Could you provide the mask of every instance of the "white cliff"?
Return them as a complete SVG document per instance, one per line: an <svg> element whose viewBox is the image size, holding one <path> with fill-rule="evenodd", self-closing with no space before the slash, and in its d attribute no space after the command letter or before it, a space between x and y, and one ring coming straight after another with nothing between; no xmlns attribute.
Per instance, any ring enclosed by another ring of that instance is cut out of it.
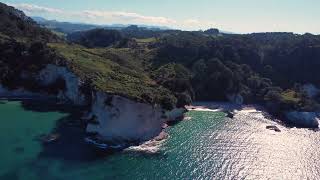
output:
<svg viewBox="0 0 320 180"><path fill-rule="evenodd" d="M164 122L162 110L160 107L155 107L151 105L137 102L118 96L110 95L100 92L94 94L91 112L96 118L97 124L88 124L87 128L87 132L97 133L101 136L103 140L111 141L122 140L128 140L141 141L148 140L156 136L160 133L162 129L162 125Z"/></svg>
<svg viewBox="0 0 320 180"><path fill-rule="evenodd" d="M88 124L87 128L87 132L94 132L99 134L102 139L107 141L112 140L147 140L158 135L161 131L161 128L164 121L162 118L162 112L160 108L153 107L152 105L142 103L138 103L123 97L111 95L110 96L101 92L91 92L93 93L91 109L90 115L96 117L97 124ZM42 85L49 85L55 82L60 78L64 79L66 87L64 91L60 91L58 97L62 99L67 99L77 105L81 105L86 104L85 97L80 91L81 81L76 75L70 72L67 68L54 65L47 65L39 74L39 79ZM111 98L110 104L105 103Z"/></svg>
<svg viewBox="0 0 320 180"><path fill-rule="evenodd" d="M89 119L95 118L96 123L90 123L87 125L86 132L97 133L102 140L107 141L144 141L149 140L157 136L162 132L163 123L182 117L186 110L185 108L176 108L171 111L165 111L158 105L153 105L146 103L137 102L117 95L111 95L101 92L92 92L91 102L86 102L86 96L81 92L80 88L82 83L79 77L70 71L65 67L49 64L39 72L36 78L42 86L48 86L55 83L57 80L62 79L65 81L65 88L61 90L56 96L61 99L67 100L76 105L92 105L87 115ZM0 96L8 94L14 95L33 94L27 91L23 89L18 89L14 91L10 91L0 85Z"/></svg>
<svg viewBox="0 0 320 180"><path fill-rule="evenodd" d="M67 99L69 100L76 105L82 105L86 104L86 100L84 95L81 93L80 88L82 82L81 81L75 74L71 72L65 67L58 66L50 64L48 64L45 68L40 71L38 78L41 84L44 85L49 85L57 81L59 78L64 79L66 88L64 89L66 90L61 90L58 96L61 99Z"/></svg>

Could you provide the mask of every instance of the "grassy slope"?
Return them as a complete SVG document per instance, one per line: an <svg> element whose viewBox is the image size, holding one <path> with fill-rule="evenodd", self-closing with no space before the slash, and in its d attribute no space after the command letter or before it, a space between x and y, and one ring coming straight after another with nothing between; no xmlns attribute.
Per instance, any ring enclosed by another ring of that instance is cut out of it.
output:
<svg viewBox="0 0 320 180"><path fill-rule="evenodd" d="M11 38L10 37L0 32L0 43L2 43L7 41Z"/></svg>
<svg viewBox="0 0 320 180"><path fill-rule="evenodd" d="M297 93L296 92L291 90L288 90L281 93L281 95L282 99L286 102L288 103L292 103L296 104L300 102L301 100L301 99Z"/></svg>
<svg viewBox="0 0 320 180"><path fill-rule="evenodd" d="M174 103L175 99L168 90L158 85L141 69L140 62L129 49L104 49L100 48L90 49L77 45L69 45L62 43L51 43L47 45L56 50L59 55L63 56L71 70L83 79L90 80L91 84L96 90L100 90L112 94L116 94L140 101L154 103L160 103L167 99Z"/></svg>

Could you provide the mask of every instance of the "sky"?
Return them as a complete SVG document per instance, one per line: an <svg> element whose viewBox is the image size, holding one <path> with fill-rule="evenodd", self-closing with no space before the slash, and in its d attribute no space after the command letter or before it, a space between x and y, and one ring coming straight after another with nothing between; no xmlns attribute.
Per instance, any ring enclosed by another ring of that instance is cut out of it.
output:
<svg viewBox="0 0 320 180"><path fill-rule="evenodd" d="M8 4L22 10L29 16L39 16L60 21L91 23L96 24L137 24L165 26L173 28L188 30L204 30L210 28L216 28L237 33L266 32L283 32L308 33L320 34L320 0L7 0L2 2Z"/></svg>

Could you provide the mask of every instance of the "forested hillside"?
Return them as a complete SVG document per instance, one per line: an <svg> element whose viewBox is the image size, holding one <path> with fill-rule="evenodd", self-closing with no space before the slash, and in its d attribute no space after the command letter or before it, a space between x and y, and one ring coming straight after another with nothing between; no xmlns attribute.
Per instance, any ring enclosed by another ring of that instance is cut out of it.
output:
<svg viewBox="0 0 320 180"><path fill-rule="evenodd" d="M317 86L320 86L320 81L318 69L320 68L320 37L311 34L299 35L291 33L268 33L241 35L225 35L209 36L201 32L180 32L180 33L163 37L153 44L157 52L152 62L155 69L165 67L168 63L172 64L183 65L189 72L189 78L197 100L225 100L228 93L239 93L245 98L245 102L251 102L268 103L272 102L272 106L279 110L292 108L297 109L310 110L319 108L316 102L319 98L317 97L313 99L307 97L302 89L302 85L311 83ZM165 81L157 76L156 79L160 81Z"/></svg>
<svg viewBox="0 0 320 180"><path fill-rule="evenodd" d="M6 24L5 27L1 25L0 38L0 84L8 88L13 89L22 87L32 91L50 93L57 93L57 90L65 87L65 82L57 82L48 86L41 86L38 81L37 74L49 64L53 64L66 67L69 70L77 75L83 81L82 90L90 96L91 90L102 91L111 94L119 95L136 101L162 105L165 108L170 109L174 107L177 101L175 97L165 88L156 84L143 69L141 64L143 60L138 58L141 56L133 50L127 49L115 49L93 48L89 49L79 45L73 44L69 44L64 40L60 38L49 30L42 28L33 21L22 12L0 3L0 14L2 21L0 23Z"/></svg>
<svg viewBox="0 0 320 180"><path fill-rule="evenodd" d="M228 95L239 94L243 97L246 103L260 103L267 104L279 113L286 110L295 109L309 111L318 109L318 97L307 97L302 86L308 84L320 85L320 78L317 74L320 67L320 36L309 34L300 35L292 33L258 33L242 35L232 34L224 34L214 29L192 32L169 30L155 33L153 37L141 38L141 29L136 28L135 32L133 28L129 35L122 31L116 33L109 30L93 30L81 33L83 38L92 39L87 41L94 43L94 39L107 42L106 48L117 48L126 47L146 58L142 67L155 81L173 92L185 102L191 102L191 100L202 100L206 101L217 100L227 100ZM111 36L107 38L99 35L102 31ZM117 40L110 44L110 39L122 36ZM87 46L85 42L69 40ZM96 37L92 40L93 33ZM97 44L96 47L103 47Z"/></svg>
<svg viewBox="0 0 320 180"><path fill-rule="evenodd" d="M320 78L318 70L320 66L320 36L309 34L300 35L291 33L259 33L242 35L221 33L216 28L205 31L153 30L131 26L118 31L116 30L96 29L68 34L67 39L63 40L48 30L41 28L21 12L1 3L0 19L1 57L1 78L0 83L9 86L28 86L32 88L37 88L32 83L15 75L22 72L29 75L41 68L41 66L59 60L59 64L65 65L74 72L85 79L89 87L151 103L159 103L170 108L176 105L181 106L198 100L207 101L227 101L231 95L237 95L243 97L245 103L258 103L266 105L277 114L289 110L297 110L312 111L319 110L320 97L309 97L303 89L304 84L312 84L320 88Z"/></svg>

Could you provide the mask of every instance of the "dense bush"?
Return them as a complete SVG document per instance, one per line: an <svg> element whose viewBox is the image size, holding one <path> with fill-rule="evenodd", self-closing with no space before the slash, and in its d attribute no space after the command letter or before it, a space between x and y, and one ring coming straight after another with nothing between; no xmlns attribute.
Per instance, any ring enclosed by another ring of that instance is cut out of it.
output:
<svg viewBox="0 0 320 180"><path fill-rule="evenodd" d="M306 111L311 111L319 108L320 97L309 98L301 90L301 85L311 83L320 88L320 37L312 34L299 35L291 33L257 33L244 35L230 34L222 34L217 29L189 32L174 30L153 30L131 26L118 31L114 30L98 29L74 33L68 36L69 40L80 45L63 42L48 30L41 28L21 12L0 3L0 83L10 87L21 86L32 88L40 88L32 77L49 62L66 66L83 80L87 84L82 88L87 92L94 90L100 90L112 94L116 94L136 100L156 104L160 104L167 109L188 104L193 100L227 100L228 94L239 94L243 96L246 102L259 103L265 104L276 112L281 112L292 109ZM65 82L58 80L54 86L60 88L64 88ZM60 43L47 43L53 41L61 41ZM58 90L51 87L53 91Z"/></svg>
<svg viewBox="0 0 320 180"><path fill-rule="evenodd" d="M107 47L111 45L116 42L117 42L123 39L123 37L120 32L115 30L98 29L94 29L92 30L87 31L81 32L83 31L73 33L68 35L67 38L68 40L72 42L77 43L90 48L95 47Z"/></svg>

